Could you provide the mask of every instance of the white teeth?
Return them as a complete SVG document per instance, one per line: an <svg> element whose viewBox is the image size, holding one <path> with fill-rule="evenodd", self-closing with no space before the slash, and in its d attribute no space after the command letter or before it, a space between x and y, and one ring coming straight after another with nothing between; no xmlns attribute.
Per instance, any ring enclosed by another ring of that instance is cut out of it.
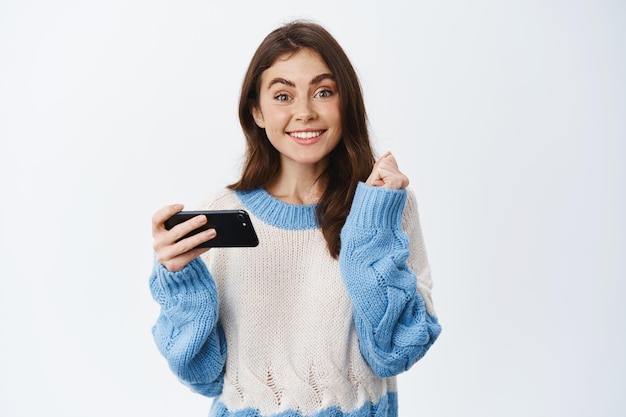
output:
<svg viewBox="0 0 626 417"><path fill-rule="evenodd" d="M302 139L310 139L319 136L324 132L322 131L316 131L314 132L291 132L290 135L297 138Z"/></svg>

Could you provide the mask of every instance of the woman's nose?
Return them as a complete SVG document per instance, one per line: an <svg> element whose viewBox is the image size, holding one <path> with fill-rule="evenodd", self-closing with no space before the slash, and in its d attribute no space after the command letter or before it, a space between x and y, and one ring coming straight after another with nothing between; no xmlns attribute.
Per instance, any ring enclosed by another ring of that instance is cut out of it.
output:
<svg viewBox="0 0 626 417"><path fill-rule="evenodd" d="M297 105L295 116L297 121L307 122L315 118L315 111L312 103L308 100L300 100Z"/></svg>

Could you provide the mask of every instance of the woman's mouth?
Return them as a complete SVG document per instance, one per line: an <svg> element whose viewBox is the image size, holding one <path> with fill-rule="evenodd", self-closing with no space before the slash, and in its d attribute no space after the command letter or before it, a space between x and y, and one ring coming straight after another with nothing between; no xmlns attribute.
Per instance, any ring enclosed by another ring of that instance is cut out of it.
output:
<svg viewBox="0 0 626 417"><path fill-rule="evenodd" d="M319 136L324 133L323 129L318 131L307 131L289 132L289 135L295 138L300 139L311 139L316 137Z"/></svg>
<svg viewBox="0 0 626 417"><path fill-rule="evenodd" d="M302 144L312 144L317 142L321 137L326 130L318 130L316 131L300 131L288 132L289 136L291 136L297 143Z"/></svg>

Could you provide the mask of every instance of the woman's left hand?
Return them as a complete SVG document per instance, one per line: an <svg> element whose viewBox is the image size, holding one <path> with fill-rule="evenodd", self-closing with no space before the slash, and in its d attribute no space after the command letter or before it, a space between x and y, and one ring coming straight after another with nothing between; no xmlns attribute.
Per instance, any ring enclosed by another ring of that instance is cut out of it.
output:
<svg viewBox="0 0 626 417"><path fill-rule="evenodd" d="M381 186L385 188L400 190L407 187L409 183L409 178L399 170L396 160L390 152L387 152L376 162L371 173L366 182L366 184L373 186Z"/></svg>

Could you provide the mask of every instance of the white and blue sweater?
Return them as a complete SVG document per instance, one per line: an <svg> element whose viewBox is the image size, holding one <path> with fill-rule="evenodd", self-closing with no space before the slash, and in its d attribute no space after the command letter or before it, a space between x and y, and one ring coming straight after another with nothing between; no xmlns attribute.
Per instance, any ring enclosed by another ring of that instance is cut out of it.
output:
<svg viewBox="0 0 626 417"><path fill-rule="evenodd" d="M359 183L350 213L342 230L340 260L332 259L315 217L315 205L303 206L284 203L261 189L248 192L223 191L206 203L201 209L247 209L261 242L257 248L214 248L173 274L157 262L150 281L153 297L161 306L161 313L153 330L156 344L179 379L193 390L207 396L216 396L210 416L219 417L366 417L397 417L396 375L406 370L426 353L441 331L433 309L430 295L432 283L418 218L416 202L411 192L369 186Z"/></svg>

